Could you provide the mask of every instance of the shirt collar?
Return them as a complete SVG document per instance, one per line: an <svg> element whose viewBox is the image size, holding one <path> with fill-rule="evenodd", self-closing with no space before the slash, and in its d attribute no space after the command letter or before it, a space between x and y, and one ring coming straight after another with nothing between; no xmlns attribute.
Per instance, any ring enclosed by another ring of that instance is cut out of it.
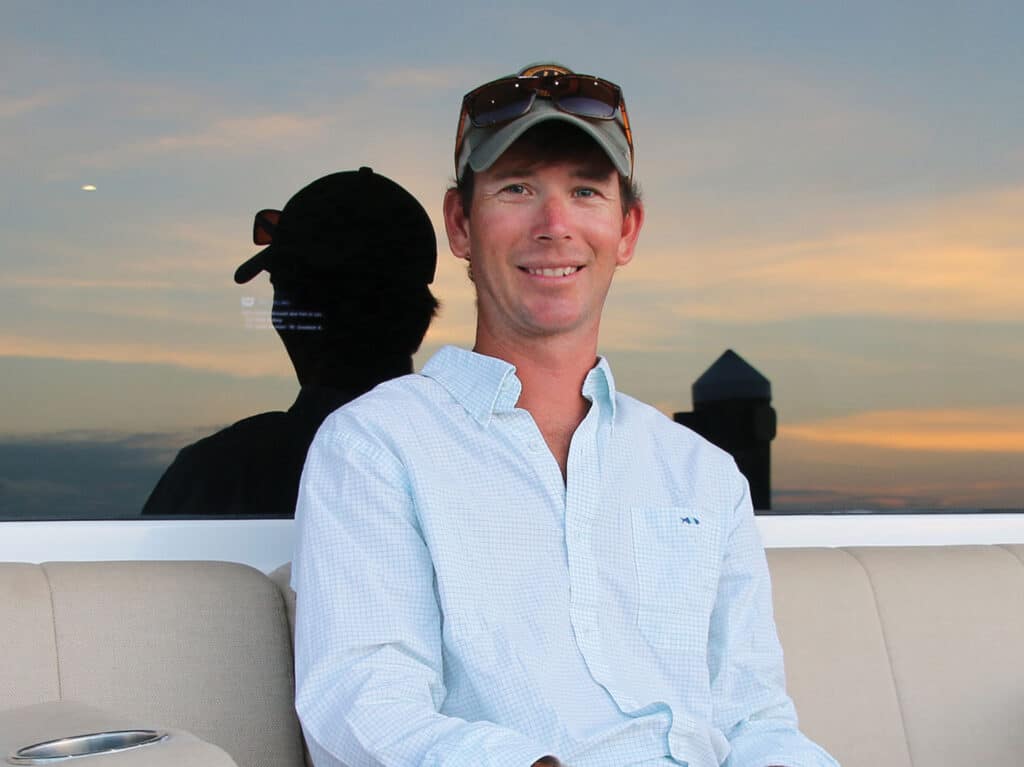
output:
<svg viewBox="0 0 1024 767"><path fill-rule="evenodd" d="M481 424L487 425L493 413L512 411L521 392L521 383L515 375L515 367L506 361L453 346L444 346L433 355L422 369L422 374L437 381Z"/></svg>
<svg viewBox="0 0 1024 767"><path fill-rule="evenodd" d="M614 424L616 412L616 391L614 378L607 360L603 357L598 357L598 362L588 373L584 381L582 392L584 397L593 402L597 403L602 410L607 408L610 419Z"/></svg>
<svg viewBox="0 0 1024 767"><path fill-rule="evenodd" d="M513 411L521 392L521 383L515 374L516 368L506 361L453 346L444 346L431 357L420 372L442 385L477 421L486 426L493 414ZM616 389L610 368L604 357L599 357L596 365L587 373L582 390L583 395L603 409L607 406L610 417L614 421Z"/></svg>

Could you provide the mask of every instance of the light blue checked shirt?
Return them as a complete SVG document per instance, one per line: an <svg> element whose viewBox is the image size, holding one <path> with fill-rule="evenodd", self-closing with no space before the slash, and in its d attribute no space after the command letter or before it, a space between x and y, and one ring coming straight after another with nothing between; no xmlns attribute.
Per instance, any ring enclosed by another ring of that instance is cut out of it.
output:
<svg viewBox="0 0 1024 767"><path fill-rule="evenodd" d="M785 693L781 653L772 618L769 580L745 482L728 455L646 405L616 392L609 365L602 359L586 378L582 394L593 403L571 442L566 482L529 412L515 407L522 387L511 364L446 346L418 374L391 381L335 412L322 426L308 453L299 495L293 583L298 601L296 636L297 708L317 767L397 765L404 767L526 767L550 753L572 767L664 766L715 767L825 767L836 762L798 732L793 707Z"/></svg>

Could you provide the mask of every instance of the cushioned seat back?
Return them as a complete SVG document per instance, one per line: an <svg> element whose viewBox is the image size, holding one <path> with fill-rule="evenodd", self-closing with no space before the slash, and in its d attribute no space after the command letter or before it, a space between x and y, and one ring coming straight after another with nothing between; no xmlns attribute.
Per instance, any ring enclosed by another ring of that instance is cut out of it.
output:
<svg viewBox="0 0 1024 767"><path fill-rule="evenodd" d="M803 732L832 753L844 767L911 767L895 686L891 675L888 654L871 584L859 562L843 549L809 549L771 549L767 553L773 586L777 630L784 650L788 690L795 703Z"/></svg>
<svg viewBox="0 0 1024 767"><path fill-rule="evenodd" d="M946 547L818 549L769 549L778 630L785 652L788 684L805 732L831 751L845 767L959 767L965 764L1020 764L1024 753L1024 665L1019 658L1024 642L1024 547Z"/></svg>
<svg viewBox="0 0 1024 767"><path fill-rule="evenodd" d="M290 634L282 598L274 584L262 573L243 565L209 562L103 562L0 566L0 604L9 633L0 646L15 673L2 676L3 706L16 706L56 699L75 700L151 720L155 725L188 730L227 751L241 767L297 767L302 764L302 745L293 705L294 686Z"/></svg>
<svg viewBox="0 0 1024 767"><path fill-rule="evenodd" d="M910 754L917 767L1024 764L1024 563L1012 549L995 546L958 547L874 548L850 549L868 573L875 592L903 714Z"/></svg>

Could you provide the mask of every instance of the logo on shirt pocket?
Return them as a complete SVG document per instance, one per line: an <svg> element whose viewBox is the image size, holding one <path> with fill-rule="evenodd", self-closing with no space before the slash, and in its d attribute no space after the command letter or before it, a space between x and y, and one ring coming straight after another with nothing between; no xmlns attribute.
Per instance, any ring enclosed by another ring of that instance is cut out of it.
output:
<svg viewBox="0 0 1024 767"><path fill-rule="evenodd" d="M708 523L707 517L691 508L647 508L630 509L638 596L637 621L640 632L653 648L675 648L691 644L696 637L706 633L717 589L721 555L718 526Z"/></svg>

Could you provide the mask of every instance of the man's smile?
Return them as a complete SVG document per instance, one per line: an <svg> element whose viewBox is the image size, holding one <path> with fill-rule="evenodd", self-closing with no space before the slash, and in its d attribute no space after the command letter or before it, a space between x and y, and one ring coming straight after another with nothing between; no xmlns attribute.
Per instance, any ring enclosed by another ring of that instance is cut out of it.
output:
<svg viewBox="0 0 1024 767"><path fill-rule="evenodd" d="M517 267L522 271L534 276L549 277L565 277L575 273L584 268L583 266L563 266L561 267Z"/></svg>

